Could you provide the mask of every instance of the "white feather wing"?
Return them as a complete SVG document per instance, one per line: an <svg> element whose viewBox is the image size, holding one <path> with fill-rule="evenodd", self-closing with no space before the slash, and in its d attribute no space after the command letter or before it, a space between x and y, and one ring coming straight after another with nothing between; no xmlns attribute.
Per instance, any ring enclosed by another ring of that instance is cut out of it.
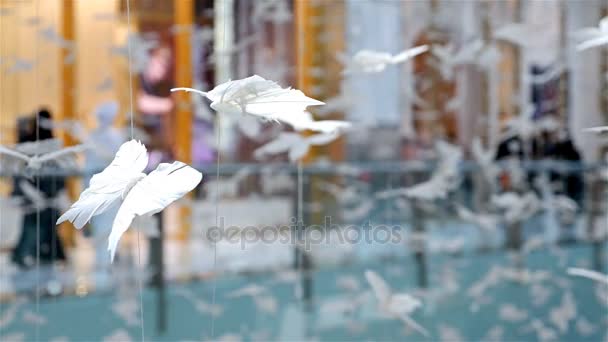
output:
<svg viewBox="0 0 608 342"><path fill-rule="evenodd" d="M142 176L142 172L147 165L148 161L147 151L144 145L134 140L132 140L123 144L119 149L112 163L101 172L92 177L88 188L82 193L77 201L57 220L57 224L67 221L72 222L76 228L80 229L94 216L103 212L122 197L129 184L135 179Z"/></svg>
<svg viewBox="0 0 608 342"><path fill-rule="evenodd" d="M334 130L334 132L321 134L317 134L307 137L306 139L309 144L317 146L324 145L325 145L333 141L339 137L339 133L338 135Z"/></svg>
<svg viewBox="0 0 608 342"><path fill-rule="evenodd" d="M166 163L162 163L152 172L146 177L135 185L129 192L116 215L109 238L109 243L108 248L111 253L111 258L113 259L118 242L123 233L128 229L131 223L136 216L152 215L161 211L173 202L177 200L192 190L199 184L202 179L202 174L193 168L182 162L176 161L171 164Z"/></svg>
<svg viewBox="0 0 608 342"><path fill-rule="evenodd" d="M262 146L254 151L254 158L259 159L269 155L274 155L286 152L290 150L295 145L304 143L303 139L298 133L292 133L284 132L279 134L277 138L273 140Z"/></svg>
<svg viewBox="0 0 608 342"><path fill-rule="evenodd" d="M387 302L392 294L390 288L382 278L378 274L370 270L365 271L365 276L373 291L378 301L382 304Z"/></svg>
<svg viewBox="0 0 608 342"><path fill-rule="evenodd" d="M429 49L428 45L421 45L423 46L419 46L409 49L408 49L398 54L391 59L391 63L395 64L404 62L405 61L425 52L429 50Z"/></svg>
<svg viewBox="0 0 608 342"><path fill-rule="evenodd" d="M245 112L252 115L266 118L274 121L276 116L292 113L298 115L305 111L308 106L324 105L323 102L307 97L304 93L299 90L293 89L284 89L280 88L262 92L257 96L248 100L245 105Z"/></svg>
<svg viewBox="0 0 608 342"><path fill-rule="evenodd" d="M4 155L20 161L21 162L27 162L31 159L28 156L15 150L13 150L4 146L0 145L0 155Z"/></svg>
<svg viewBox="0 0 608 342"><path fill-rule="evenodd" d="M39 157L39 161L42 163L54 160L58 160L62 158L66 158L75 157L76 152L77 153L86 151L89 148L88 145L81 144L73 146L63 148L59 150L47 153Z"/></svg>
<svg viewBox="0 0 608 342"><path fill-rule="evenodd" d="M45 139L36 141L19 143L14 146L14 149L19 152L29 156L46 154L52 152L59 150L62 146L62 142L58 139L53 138L51 139Z"/></svg>

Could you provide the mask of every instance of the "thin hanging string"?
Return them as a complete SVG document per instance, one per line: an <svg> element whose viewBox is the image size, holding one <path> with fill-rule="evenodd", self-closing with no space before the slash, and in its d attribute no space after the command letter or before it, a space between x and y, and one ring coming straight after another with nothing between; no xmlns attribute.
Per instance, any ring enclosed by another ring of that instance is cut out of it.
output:
<svg viewBox="0 0 608 342"><path fill-rule="evenodd" d="M303 286L303 281L304 277L303 272L304 256L305 250L301 240L305 238L305 227L303 219L303 164L302 159L299 159L297 165L297 216L296 225L297 229L296 254L296 271L299 281L296 288L297 289L296 294L299 300L303 300L304 291ZM299 77L303 78L305 69L303 63L302 58L305 47L304 43L305 43L303 27L303 22L301 21L305 18L301 13L297 13L298 31L297 60Z"/></svg>
<svg viewBox="0 0 608 342"><path fill-rule="evenodd" d="M0 98L0 124L2 124L2 113L3 111L1 97ZM3 139L1 139L5 136L2 134L2 130L0 128L0 145L3 141ZM0 23L0 36L2 36L3 32L3 26L1 21ZM2 234L2 224L0 224L0 236L4 236ZM2 273L2 269L0 266L0 278L1 280L3 275ZM2 288L1 284L2 282L0 280L0 293L2 293ZM0 312L4 312L2 310L2 304L0 301ZM1 214L2 207L0 204L0 217L2 217L2 212ZM0 43L0 50L4 50L3 49L1 42ZM0 333L2 333L2 327L0 327Z"/></svg>
<svg viewBox="0 0 608 342"><path fill-rule="evenodd" d="M221 155L220 151L221 135L221 116L219 112L216 117L217 128L217 152L216 175L215 214L215 226L219 228L219 196L220 180L219 182ZM216 271L217 261L217 241L214 239L212 239L213 243L213 273L212 298L212 307L214 307L216 299L217 279ZM212 315L211 326L211 341L214 337L214 327L215 315Z"/></svg>
<svg viewBox="0 0 608 342"><path fill-rule="evenodd" d="M128 62L129 95L130 125L131 139L134 139L134 125L133 96L132 67L131 63L132 59L131 48L131 41L130 32L131 28L130 11L130 0L126 0L127 24L127 40ZM137 248L139 273L137 277L138 281L140 305L141 333L141 340L145 342L145 322L144 317L143 294L143 282L142 278L143 276L141 256L140 235L140 230L138 229L136 233L137 235Z"/></svg>
<svg viewBox="0 0 608 342"><path fill-rule="evenodd" d="M40 207L36 207L36 286L35 290L36 302L36 313L38 317L40 314ZM35 111L36 119L36 139L37 145L40 137L39 134L39 115L38 111ZM40 68L38 66L34 75L34 87L36 93L38 90L38 81ZM39 193L40 189L40 170L36 170L35 173L36 187ZM35 331L35 337L36 341L40 341L40 325L36 324ZM35 58L38 59L39 51L38 37L35 40ZM39 0L35 2L35 14L37 18L39 15Z"/></svg>
<svg viewBox="0 0 608 342"><path fill-rule="evenodd" d="M220 174L221 152L221 113L217 112L216 116L217 136L217 144L216 181L215 206L215 227L219 228L219 195L220 183L219 178ZM214 307L216 302L217 278L217 241L212 238L213 248L213 267L212 300L212 307ZM226 4L222 4L222 8L224 16L222 38L224 51L226 49L227 41L226 43L227 17ZM211 324L211 341L214 337L215 319L215 315L212 315ZM229 58L230 58L230 55L225 55Z"/></svg>
<svg viewBox="0 0 608 342"><path fill-rule="evenodd" d="M304 277L303 273L304 255L305 251L303 248L302 237L305 237L303 217L303 164L301 158L297 163L297 214L296 227L297 231L296 252L296 270L299 280L296 293L298 299L303 300L303 291L304 291L302 282Z"/></svg>

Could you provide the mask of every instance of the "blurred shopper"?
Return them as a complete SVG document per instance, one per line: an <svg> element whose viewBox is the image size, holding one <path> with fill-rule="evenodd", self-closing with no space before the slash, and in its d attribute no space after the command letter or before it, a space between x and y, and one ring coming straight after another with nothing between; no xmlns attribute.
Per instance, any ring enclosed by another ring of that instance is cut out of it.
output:
<svg viewBox="0 0 608 342"><path fill-rule="evenodd" d="M154 168L161 162L172 159L172 149L174 137L173 130L173 117L172 113L174 106L170 90L173 84L172 65L172 56L171 51L167 46L162 46L152 51L146 67L140 76L140 86L141 90L138 95L137 102L137 109L141 116L141 123L143 130L149 135L150 139L147 147L150 154L149 159L149 167Z"/></svg>
<svg viewBox="0 0 608 342"><path fill-rule="evenodd" d="M42 264L62 261L66 259L61 241L57 233L55 222L59 215L58 208L43 208L37 211L30 211L24 215L21 233L18 242L13 251L11 258L14 263L23 268L28 268L34 266L39 253L39 260ZM20 196L24 198L24 206L33 206L32 202L24 195L22 187L25 181L36 188L47 198L55 198L64 188L64 178L56 176L47 176L42 174L27 178L23 176L18 176L14 178L13 196ZM36 125L40 120L51 119L51 114L47 109L42 109L37 113L38 121L33 117L29 118L30 124L20 123L18 141L22 143L53 138L52 130ZM39 249L36 247L39 241Z"/></svg>

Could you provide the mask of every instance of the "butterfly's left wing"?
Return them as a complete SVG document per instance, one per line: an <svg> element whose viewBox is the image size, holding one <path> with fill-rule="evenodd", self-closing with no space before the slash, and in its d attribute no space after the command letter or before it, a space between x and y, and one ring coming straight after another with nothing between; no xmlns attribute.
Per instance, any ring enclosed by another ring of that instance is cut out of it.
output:
<svg viewBox="0 0 608 342"><path fill-rule="evenodd" d="M366 270L365 275L366 279L372 288L374 294L379 302L382 304L386 303L389 299L392 293L392 292L389 286L378 274L370 270Z"/></svg>
<svg viewBox="0 0 608 342"><path fill-rule="evenodd" d="M199 184L202 179L202 174L193 168L182 162L177 161L170 164L166 163L162 163L152 172L146 177L135 185L129 192L117 213L113 223L112 229L109 239L109 244L108 248L111 253L111 258L113 259L118 242L123 233L127 230L133 220L136 216L151 215L160 212L170 204L183 196L192 190Z"/></svg>

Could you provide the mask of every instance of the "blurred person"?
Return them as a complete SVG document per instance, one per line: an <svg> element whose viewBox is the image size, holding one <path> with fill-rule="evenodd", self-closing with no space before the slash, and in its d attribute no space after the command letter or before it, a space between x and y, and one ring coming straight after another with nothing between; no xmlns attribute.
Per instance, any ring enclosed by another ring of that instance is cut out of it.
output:
<svg viewBox="0 0 608 342"><path fill-rule="evenodd" d="M576 163L580 163L582 160L581 154L576 147L569 133L564 128L558 133L555 151L556 159ZM571 172L566 174L564 178L564 187L563 192L569 197L576 201L580 205L582 204L584 184L582 173L577 171L578 172Z"/></svg>
<svg viewBox="0 0 608 342"><path fill-rule="evenodd" d="M21 268L29 268L35 265L38 254L40 263L47 264L57 261L65 261L65 254L55 223L60 214L57 208L46 208L36 211L30 212L24 215L21 234L11 256L11 260ZM64 177L39 175L28 178L21 176L15 176L12 196L19 196L24 197L24 205L28 206L33 204L24 195L21 182L27 182L37 189L47 198L54 198L65 188ZM19 143L49 139L53 138L52 130L36 125L41 120L52 118L50 111L43 108L33 117L28 118L29 122L21 121L19 125L18 139ZM39 240L39 249L36 247Z"/></svg>
<svg viewBox="0 0 608 342"><path fill-rule="evenodd" d="M174 103L171 97L172 79L172 58L171 51L167 46L162 46L152 51L147 64L139 78L140 82L140 91L137 98L137 110L142 114L141 121L142 127L146 133L150 136L150 143L147 145L150 156L149 167L153 168L162 162L170 160L172 155L173 137L173 118L171 114L174 107Z"/></svg>

